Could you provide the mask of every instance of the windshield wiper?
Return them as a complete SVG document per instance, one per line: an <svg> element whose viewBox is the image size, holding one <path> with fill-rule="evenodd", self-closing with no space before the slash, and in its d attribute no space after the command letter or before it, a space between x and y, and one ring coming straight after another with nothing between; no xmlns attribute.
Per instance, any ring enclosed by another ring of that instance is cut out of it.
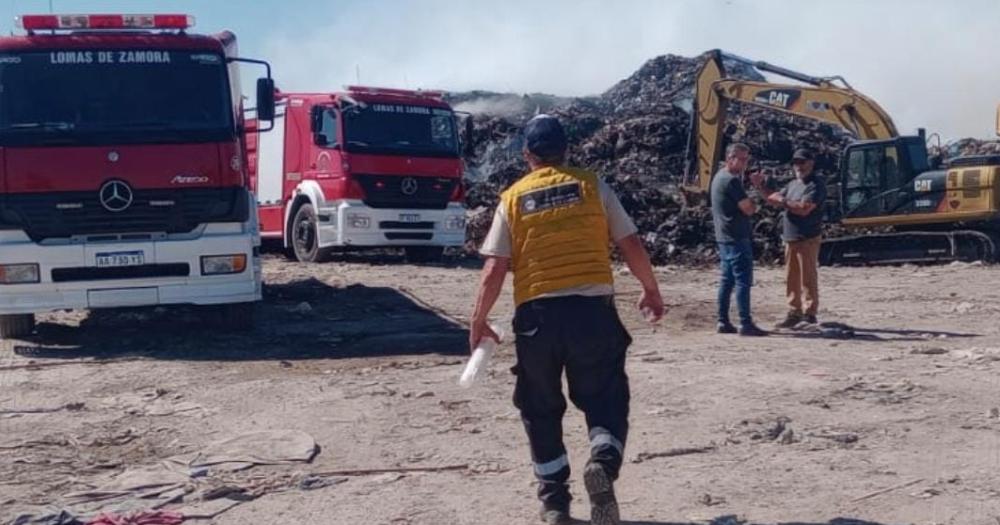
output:
<svg viewBox="0 0 1000 525"><path fill-rule="evenodd" d="M354 140L349 140L345 142L348 145L352 145L357 146L366 147L370 146L370 144L366 142Z"/></svg>
<svg viewBox="0 0 1000 525"><path fill-rule="evenodd" d="M75 124L68 122L49 121L47 122L33 122L13 123L8 126L9 129L38 129L62 131L69 131L75 129Z"/></svg>

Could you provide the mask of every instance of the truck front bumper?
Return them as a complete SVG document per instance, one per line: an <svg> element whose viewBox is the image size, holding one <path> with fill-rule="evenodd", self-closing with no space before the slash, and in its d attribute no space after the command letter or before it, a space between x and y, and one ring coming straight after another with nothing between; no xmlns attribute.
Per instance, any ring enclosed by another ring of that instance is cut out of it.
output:
<svg viewBox="0 0 1000 525"><path fill-rule="evenodd" d="M318 217L320 247L345 246L373 247L378 246L435 246L452 247L465 245L465 207L453 202L444 209L386 209L372 208L357 200L341 200L319 210Z"/></svg>
<svg viewBox="0 0 1000 525"><path fill-rule="evenodd" d="M240 223L202 225L194 234L183 236L164 236L156 240L40 244L33 242L21 231L0 231L0 264L39 264L39 283L0 285L0 314L38 313L66 309L85 309L177 304L203 305L258 301L261 297L261 264L259 256L259 238ZM246 268L240 273L222 275L202 275L202 256L246 255ZM136 272L136 267L97 269L97 255L117 252L142 253L143 259L142 271Z"/></svg>

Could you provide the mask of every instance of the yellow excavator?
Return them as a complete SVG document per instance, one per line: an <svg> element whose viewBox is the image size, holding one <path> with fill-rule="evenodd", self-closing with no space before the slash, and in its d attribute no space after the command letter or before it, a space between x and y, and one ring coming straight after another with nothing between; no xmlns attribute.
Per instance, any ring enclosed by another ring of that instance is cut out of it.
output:
<svg viewBox="0 0 1000 525"><path fill-rule="evenodd" d="M855 231L854 235L824 240L820 256L821 264L859 264L975 260L996 261L1000 244L1000 156L959 157L942 168L939 159L929 159L924 130L913 136L900 136L890 116L873 100L853 89L842 77L816 77L716 50L709 53L697 76L684 182L687 191L706 196L713 176L722 160L724 135L730 102L734 101L825 122L847 130L855 139L842 153L837 175L828 180L831 199L826 208L827 218ZM746 64L762 71L797 81L803 84L784 84L727 77L723 60ZM1000 111L998 107L997 132L1000 136Z"/></svg>

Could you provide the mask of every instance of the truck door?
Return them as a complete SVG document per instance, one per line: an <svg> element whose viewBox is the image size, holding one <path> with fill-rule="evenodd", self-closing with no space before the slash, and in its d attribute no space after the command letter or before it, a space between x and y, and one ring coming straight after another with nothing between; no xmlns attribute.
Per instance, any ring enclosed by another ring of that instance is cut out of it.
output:
<svg viewBox="0 0 1000 525"><path fill-rule="evenodd" d="M342 136L337 108L332 105L317 105L310 108L309 116L310 120L311 144L309 151L310 158L307 164L309 169L306 173L306 178L317 180L325 195L330 196L340 193L336 187L337 183L334 179L338 178L343 172L342 165L341 146Z"/></svg>

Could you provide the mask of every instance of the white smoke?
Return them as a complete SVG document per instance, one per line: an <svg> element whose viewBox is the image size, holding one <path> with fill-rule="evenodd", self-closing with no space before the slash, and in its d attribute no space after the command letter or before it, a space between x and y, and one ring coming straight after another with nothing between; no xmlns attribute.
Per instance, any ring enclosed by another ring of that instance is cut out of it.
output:
<svg viewBox="0 0 1000 525"><path fill-rule="evenodd" d="M1000 7L998 0L967 0L951 3L938 0L841 0L821 3L796 0L624 0L620 1L574 0L466 2L459 0L426 0L406 2L368 2L331 9L329 16L307 26L268 34L264 49L284 90L333 90L360 80L363 84L460 90L479 89L515 92L544 92L562 95L597 95L638 68L646 59L669 53L692 56L715 47L815 75L841 75L888 110L903 134L922 126L948 139L967 136L990 137L994 132L994 111L1000 99L1000 66L992 48Z"/></svg>

